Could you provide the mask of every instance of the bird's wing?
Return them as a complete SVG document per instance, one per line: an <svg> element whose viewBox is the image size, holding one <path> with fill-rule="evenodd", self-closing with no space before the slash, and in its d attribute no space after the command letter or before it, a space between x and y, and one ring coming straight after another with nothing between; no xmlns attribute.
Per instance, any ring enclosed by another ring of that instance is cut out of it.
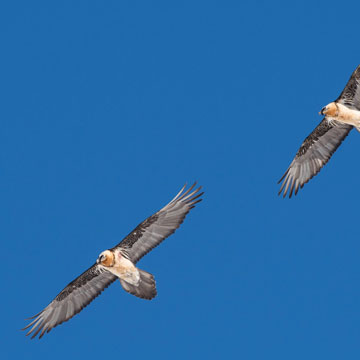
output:
<svg viewBox="0 0 360 360"><path fill-rule="evenodd" d="M335 101L342 103L342 104L355 109L360 110L360 65L359 65L352 74L347 84L337 100Z"/></svg>
<svg viewBox="0 0 360 360"><path fill-rule="evenodd" d="M119 249L128 256L134 264L155 247L159 245L163 240L173 233L180 225L189 211L195 206L195 204L201 201L200 197L204 192L199 193L201 186L193 191L196 184L195 182L188 190L184 192L186 184L181 190L174 199L159 211L149 217L139 225L116 246L112 249Z"/></svg>
<svg viewBox="0 0 360 360"><path fill-rule="evenodd" d="M294 189L296 195L299 189L321 170L345 138L349 133L353 127L349 125L335 121L329 122L325 117L311 134L305 139L289 167L278 183L283 182L280 189L279 196L284 189L283 196L285 198L289 189L289 198L291 198Z"/></svg>
<svg viewBox="0 0 360 360"><path fill-rule="evenodd" d="M66 286L55 298L48 306L39 313L29 319L33 319L34 320L23 329L24 330L32 326L27 335L33 334L31 338L34 338L41 331L39 338L56 326L70 319L85 307L107 287L116 279L116 276L95 264Z"/></svg>

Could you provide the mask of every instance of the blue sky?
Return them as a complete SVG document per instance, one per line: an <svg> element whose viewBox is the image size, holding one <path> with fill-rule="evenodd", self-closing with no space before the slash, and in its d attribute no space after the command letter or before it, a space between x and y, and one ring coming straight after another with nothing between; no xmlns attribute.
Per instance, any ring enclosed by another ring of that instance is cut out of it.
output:
<svg viewBox="0 0 360 360"><path fill-rule="evenodd" d="M321 119L317 111L337 97L360 60L358 41L360 4L356 2L314 1L293 2L261 1L228 2L202 1L181 2L115 1L99 2L89 1L15 1L0 5L1 76L0 187L0 226L2 265L2 299L1 353L12 359L108 358L189 359L359 359L360 312L360 261L358 194L359 171L358 158L360 135L353 131L319 175L290 200L277 197L278 183L301 143ZM141 221L167 203L185 183L197 180L205 189L204 201L192 211L178 231L139 263L139 267L156 275L158 297L150 302L132 297L116 282L81 313L40 340L31 341L19 330L27 323L24 319L42 310L64 286L91 265L101 251L116 244Z"/></svg>

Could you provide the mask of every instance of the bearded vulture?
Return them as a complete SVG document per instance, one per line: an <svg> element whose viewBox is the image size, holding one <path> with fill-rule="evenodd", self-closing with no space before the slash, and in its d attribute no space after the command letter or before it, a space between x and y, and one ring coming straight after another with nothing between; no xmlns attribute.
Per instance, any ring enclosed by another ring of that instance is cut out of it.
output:
<svg viewBox="0 0 360 360"><path fill-rule="evenodd" d="M58 325L70 319L85 307L106 288L118 278L124 290L140 298L149 300L155 297L157 293L153 275L134 266L138 261L177 229L183 221L188 212L200 201L203 192L199 193L201 186L194 190L196 182L186 191L184 186L174 199L164 207L141 223L116 246L101 253L97 259L95 264L66 286L55 298L52 302L39 313L31 318L31 322L22 330L32 328L26 333L34 338L39 334L39 338Z"/></svg>
<svg viewBox="0 0 360 360"><path fill-rule="evenodd" d="M326 116L310 135L305 139L289 167L278 183L283 182L279 191L279 195L283 192L283 197L285 198L289 189L289 198L291 198L294 190L295 196L300 188L319 172L349 133L354 127L360 132L360 64L352 74L347 84L338 99L322 108L319 114Z"/></svg>

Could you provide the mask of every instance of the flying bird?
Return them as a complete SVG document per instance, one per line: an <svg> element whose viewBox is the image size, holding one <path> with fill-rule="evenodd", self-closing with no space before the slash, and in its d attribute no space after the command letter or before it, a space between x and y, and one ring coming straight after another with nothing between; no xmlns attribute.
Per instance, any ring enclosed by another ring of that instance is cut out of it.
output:
<svg viewBox="0 0 360 360"><path fill-rule="evenodd" d="M39 338L58 325L70 319L84 308L106 288L118 278L124 290L140 298L149 300L155 297L157 293L153 275L135 266L138 261L177 229L183 221L188 212L200 201L203 192L199 193L201 186L194 190L196 183L185 191L186 184L181 190L167 205L141 223L117 245L111 249L101 252L94 265L70 283L56 296L52 302L39 313L28 320L32 320L23 330L31 328L27 334L35 338L39 333Z"/></svg>
<svg viewBox="0 0 360 360"><path fill-rule="evenodd" d="M325 116L320 123L310 135L305 139L289 167L278 183L283 182L279 191L279 195L283 192L283 197L285 198L289 189L289 199L295 191L295 196L300 188L319 172L349 133L354 127L360 132L360 64L353 73L344 89L338 98L334 101L323 107L319 114Z"/></svg>

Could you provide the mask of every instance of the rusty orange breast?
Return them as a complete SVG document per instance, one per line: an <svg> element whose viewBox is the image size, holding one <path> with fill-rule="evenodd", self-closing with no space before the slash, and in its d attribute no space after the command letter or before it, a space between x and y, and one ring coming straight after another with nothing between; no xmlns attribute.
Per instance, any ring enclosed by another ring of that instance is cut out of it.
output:
<svg viewBox="0 0 360 360"><path fill-rule="evenodd" d="M100 263L103 265L109 267L113 265L114 263L114 254L112 252L108 251L105 255L106 255L105 259Z"/></svg>

